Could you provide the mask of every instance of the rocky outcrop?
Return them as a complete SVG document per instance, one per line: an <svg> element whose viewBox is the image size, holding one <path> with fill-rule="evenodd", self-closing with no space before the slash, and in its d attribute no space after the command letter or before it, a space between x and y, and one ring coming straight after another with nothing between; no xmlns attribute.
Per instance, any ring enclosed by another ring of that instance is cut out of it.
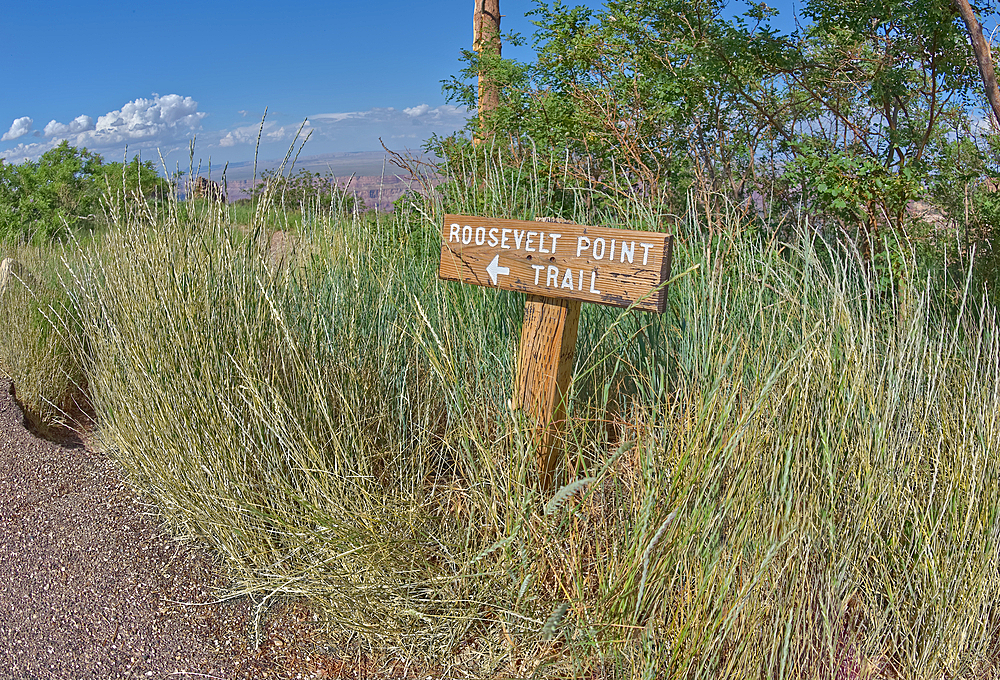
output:
<svg viewBox="0 0 1000 680"><path fill-rule="evenodd" d="M219 183L210 180L199 175L191 184L190 192L192 198L206 198L212 202L227 203L227 198L225 192Z"/></svg>
<svg viewBox="0 0 1000 680"><path fill-rule="evenodd" d="M941 208L927 201L920 200L918 201L910 201L906 207L906 211L909 217L926 223L935 230L955 229L955 221L950 218Z"/></svg>

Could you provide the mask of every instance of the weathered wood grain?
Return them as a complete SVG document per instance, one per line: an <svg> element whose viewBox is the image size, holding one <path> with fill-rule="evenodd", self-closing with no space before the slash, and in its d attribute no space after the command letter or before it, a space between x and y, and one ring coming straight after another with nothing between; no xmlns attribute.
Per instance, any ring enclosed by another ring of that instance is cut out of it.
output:
<svg viewBox="0 0 1000 680"><path fill-rule="evenodd" d="M531 437L536 449L542 488L551 488L553 474L560 451L561 438L566 416L566 398L572 374L581 303L577 301L528 295L526 299L513 401L514 408L523 412L531 424Z"/></svg>
<svg viewBox="0 0 1000 680"><path fill-rule="evenodd" d="M629 307L661 313L665 310L666 294L664 283L669 275L673 236L667 234L581 225L545 223L461 215L446 215L443 222L439 278L523 292L553 298L570 299L621 307Z"/></svg>

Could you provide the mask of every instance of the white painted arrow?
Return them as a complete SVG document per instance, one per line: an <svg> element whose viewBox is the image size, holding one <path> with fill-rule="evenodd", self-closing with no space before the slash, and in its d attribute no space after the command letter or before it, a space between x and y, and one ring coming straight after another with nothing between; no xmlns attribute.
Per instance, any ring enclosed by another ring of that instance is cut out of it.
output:
<svg viewBox="0 0 1000 680"><path fill-rule="evenodd" d="M509 275L510 272L508 267L503 267L499 266L499 254L497 254L486 268L487 273L489 274L493 285L497 286L497 275Z"/></svg>

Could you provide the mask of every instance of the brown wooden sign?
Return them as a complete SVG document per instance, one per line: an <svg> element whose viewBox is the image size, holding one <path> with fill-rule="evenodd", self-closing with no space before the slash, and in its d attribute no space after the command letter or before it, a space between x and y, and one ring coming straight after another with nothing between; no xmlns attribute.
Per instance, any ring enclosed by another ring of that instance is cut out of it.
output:
<svg viewBox="0 0 1000 680"><path fill-rule="evenodd" d="M665 284L670 271L672 235L570 224L494 219L461 215L446 215L443 224L439 278L527 293L512 406L528 417L539 468L539 480L543 489L552 489L565 421L582 301L663 313L666 306Z"/></svg>
<svg viewBox="0 0 1000 680"><path fill-rule="evenodd" d="M439 278L529 293L541 296L590 302L620 307L628 307L661 313L665 310L666 292L663 285L670 271L672 236L666 234L580 225L498 219L461 215L446 215L443 224Z"/></svg>

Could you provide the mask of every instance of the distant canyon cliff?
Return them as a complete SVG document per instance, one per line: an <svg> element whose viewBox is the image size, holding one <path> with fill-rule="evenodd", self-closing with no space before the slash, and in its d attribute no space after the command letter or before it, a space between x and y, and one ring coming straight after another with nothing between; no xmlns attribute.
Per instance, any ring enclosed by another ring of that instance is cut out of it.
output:
<svg viewBox="0 0 1000 680"><path fill-rule="evenodd" d="M420 183L410 177L408 173L390 162L385 151L334 153L299 157L291 171L305 170L335 177L335 183L356 196L369 208L391 210L394 202L407 191L422 192ZM226 179L229 202L249 197L253 184L254 165L252 161L231 163L227 166ZM259 161L256 169L258 182L263 169L279 167L281 160ZM423 163L435 160L425 154L405 152L409 156ZM441 183L442 178L430 182L435 185ZM212 179L220 180L217 175Z"/></svg>
<svg viewBox="0 0 1000 680"><path fill-rule="evenodd" d="M369 176L342 177L335 180L336 184L355 196L369 208L381 210L391 210L395 201L408 191L423 193L420 183L407 177L391 175L382 176ZM249 198L254 182L251 178L243 180L227 180L228 198L230 202L244 198ZM442 180L435 180L435 185Z"/></svg>

